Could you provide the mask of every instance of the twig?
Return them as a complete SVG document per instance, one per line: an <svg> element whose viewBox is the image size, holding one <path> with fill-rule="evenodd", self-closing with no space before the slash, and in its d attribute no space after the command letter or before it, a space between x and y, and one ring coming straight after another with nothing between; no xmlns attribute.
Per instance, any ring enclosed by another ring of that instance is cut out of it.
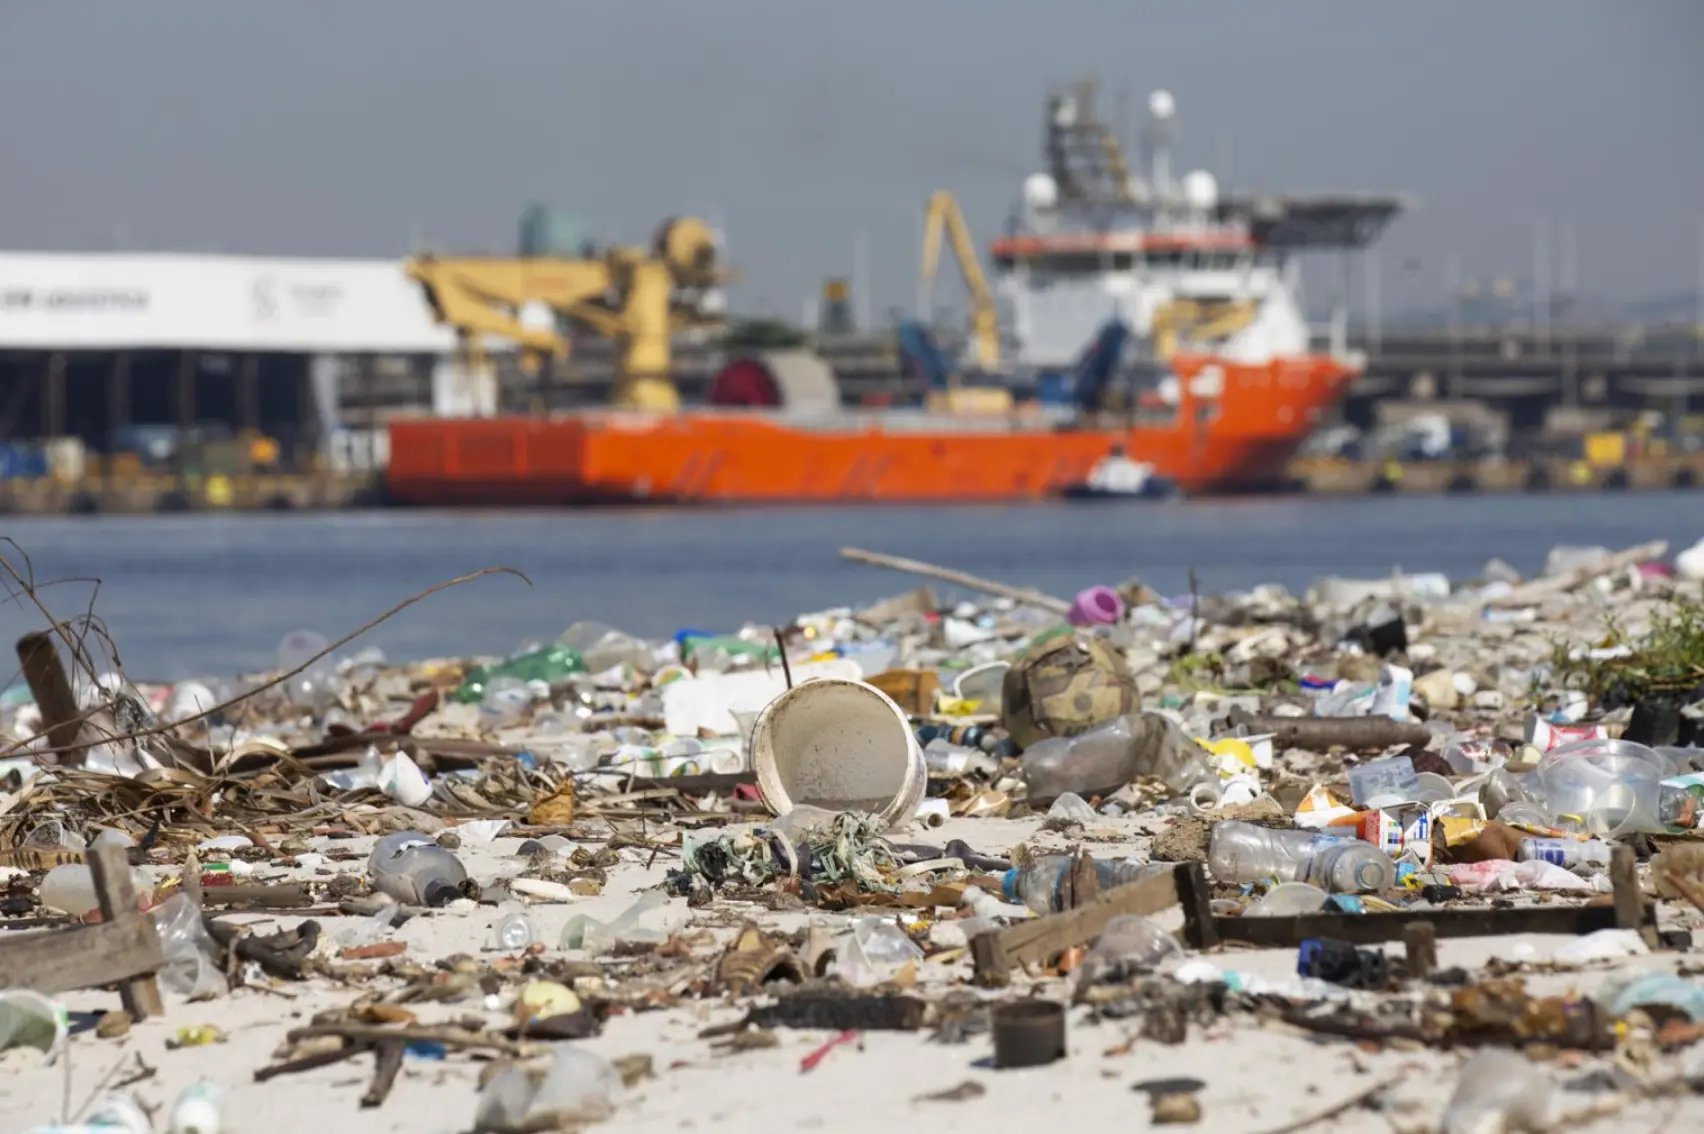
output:
<svg viewBox="0 0 1704 1134"><path fill-rule="evenodd" d="M1197 574L1192 565L1188 572L1188 579L1191 602L1191 617L1189 643L1187 652L1191 655L1195 653L1199 628L1199 586Z"/></svg>
<svg viewBox="0 0 1704 1134"><path fill-rule="evenodd" d="M1365 1103L1376 1095L1392 1088L1402 1081L1404 1076L1399 1075L1386 1078L1325 1109L1264 1132L1264 1134L1293 1134L1317 1123L1325 1121Z"/></svg>
<svg viewBox="0 0 1704 1134"><path fill-rule="evenodd" d="M498 1036L455 1029L422 1027L404 1028L339 1023L309 1025L289 1031L286 1038L289 1042L321 1036L336 1036L356 1044L368 1044L389 1041L438 1043L447 1047L470 1048L489 1048L511 1056L523 1055L526 1050L523 1046Z"/></svg>
<svg viewBox="0 0 1704 1134"><path fill-rule="evenodd" d="M80 1119L112 1080L121 1066L125 1063L128 1052L128 1044L126 1050L121 1052L118 1058L105 1074L101 1076L77 1110L66 1120L67 1124L74 1119Z"/></svg>
<svg viewBox="0 0 1704 1134"><path fill-rule="evenodd" d="M182 726L217 715L285 682L309 669L314 664L408 608L438 592L493 574L511 574L531 586L531 579L520 570L497 565L445 581L412 595L361 626L335 641L297 666L275 676L264 683L193 715L145 729L106 738L110 742L129 742L169 733ZM5 751L14 751L27 745L30 741L17 741ZM43 752L55 752L59 749L49 748ZM84 714L85 719L98 709Z"/></svg>
<svg viewBox="0 0 1704 1134"><path fill-rule="evenodd" d="M787 689L791 690L793 686L793 679L786 650L786 645L782 630L778 627L773 627L773 632L778 650Z"/></svg>

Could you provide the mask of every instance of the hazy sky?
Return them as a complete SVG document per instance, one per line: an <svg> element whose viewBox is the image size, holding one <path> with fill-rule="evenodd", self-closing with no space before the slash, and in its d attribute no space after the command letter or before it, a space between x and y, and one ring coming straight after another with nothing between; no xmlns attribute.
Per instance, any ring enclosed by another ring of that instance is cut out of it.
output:
<svg viewBox="0 0 1704 1134"><path fill-rule="evenodd" d="M1042 98L1047 82L1098 73L1108 102L1164 85L1179 101L1178 169L1207 165L1230 187L1288 190L1394 190L1414 194L1420 208L1391 229L1382 248L1387 309L1438 299L1446 251L1459 251L1466 275L1531 273L1534 215L1574 219L1583 289L1629 298L1694 288L1704 216L1704 0L1388 0L1265 0L1152 3L1141 0L557 0L182 1L0 0L0 248L128 248L399 256L423 239L441 250L509 252L523 204L539 199L583 215L603 238L640 241L668 214L697 211L722 220L744 283L739 306L793 316L824 277L848 272L857 232L867 232L876 308L912 303L920 205L933 188L953 188L983 240L1000 228L1023 174L1040 163Z"/></svg>

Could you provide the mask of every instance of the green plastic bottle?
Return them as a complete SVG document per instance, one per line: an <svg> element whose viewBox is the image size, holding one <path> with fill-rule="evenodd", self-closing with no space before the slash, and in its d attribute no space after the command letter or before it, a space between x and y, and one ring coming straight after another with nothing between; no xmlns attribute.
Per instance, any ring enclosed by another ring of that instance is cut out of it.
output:
<svg viewBox="0 0 1704 1134"><path fill-rule="evenodd" d="M512 656L499 663L476 667L467 673L461 686L452 698L459 703L477 703L482 700L488 683L497 677L511 677L524 681L540 680L549 683L566 676L586 672L584 661L578 652L562 645L554 643L534 650Z"/></svg>

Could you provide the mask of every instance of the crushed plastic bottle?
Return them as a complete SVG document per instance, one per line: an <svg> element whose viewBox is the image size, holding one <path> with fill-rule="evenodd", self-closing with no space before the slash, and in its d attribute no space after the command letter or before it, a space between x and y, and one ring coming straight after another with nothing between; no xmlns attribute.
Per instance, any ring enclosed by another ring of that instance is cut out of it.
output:
<svg viewBox="0 0 1704 1134"><path fill-rule="evenodd" d="M565 950L582 949L594 954L606 951L621 941L662 941L665 935L657 930L640 926L640 920L648 911L666 906L667 898L657 891L647 891L639 895L632 905L606 924L586 915L574 915L565 925L560 936L559 947Z"/></svg>
<svg viewBox="0 0 1704 1134"><path fill-rule="evenodd" d="M488 684L498 677L513 678L523 683L541 681L548 684L562 678L585 672L584 660L573 650L558 643L519 653L493 665L479 666L469 671L453 697L456 702L476 705L483 700Z"/></svg>
<svg viewBox="0 0 1704 1134"><path fill-rule="evenodd" d="M923 961L925 954L890 917L860 917L853 920L849 931L836 939L834 973L855 988L871 987L888 979L906 964Z"/></svg>
<svg viewBox="0 0 1704 1134"><path fill-rule="evenodd" d="M1006 871L1003 880L1003 892L1007 902L1022 903L1035 913L1057 912L1063 908L1061 890L1070 867L1071 855L1048 855L1037 858L1026 867ZM1170 863L1144 863L1129 859L1120 861L1093 859L1093 867L1100 890L1104 891L1134 881L1168 872L1173 869Z"/></svg>
<svg viewBox="0 0 1704 1134"><path fill-rule="evenodd" d="M417 831L402 831L380 838L368 860L368 872L374 889L405 904L434 907L442 906L463 896L469 881L465 868L455 854L433 842L431 838Z"/></svg>
<svg viewBox="0 0 1704 1134"><path fill-rule="evenodd" d="M1247 883L1273 878L1282 881L1302 881L1315 854L1346 841L1360 842L1352 836L1333 836L1306 830L1276 830L1236 821L1221 821L1214 824L1210 835L1208 862L1214 878L1220 882Z"/></svg>
<svg viewBox="0 0 1704 1134"><path fill-rule="evenodd" d="M1123 915L1110 920L1085 958L1080 973L1080 979L1085 982L1125 980L1142 972L1151 971L1173 956L1181 956L1184 951L1177 937L1146 916Z"/></svg>
<svg viewBox="0 0 1704 1134"><path fill-rule="evenodd" d="M1097 820L1097 815L1093 808L1081 797L1070 791L1056 798L1047 813L1047 818L1085 824Z"/></svg>
<svg viewBox="0 0 1704 1134"><path fill-rule="evenodd" d="M502 729L520 722L534 701L534 693L528 682L515 677L498 675L491 677L485 686L479 705L481 723L488 729Z"/></svg>
<svg viewBox="0 0 1704 1134"><path fill-rule="evenodd" d="M541 1076L520 1063L507 1064L492 1077L479 1092L473 1126L477 1134L511 1134L564 1128L609 1117L624 1086L619 1072L606 1057L569 1043L551 1044L551 1062Z"/></svg>
<svg viewBox="0 0 1704 1134"><path fill-rule="evenodd" d="M1187 794L1199 785L1210 784L1216 794L1219 782L1200 746L1167 718L1153 713L1123 715L1070 738L1050 737L1031 745L1023 754L1022 766L1031 802L1045 804L1068 792L1083 796L1109 794L1141 775L1161 780L1174 793Z"/></svg>

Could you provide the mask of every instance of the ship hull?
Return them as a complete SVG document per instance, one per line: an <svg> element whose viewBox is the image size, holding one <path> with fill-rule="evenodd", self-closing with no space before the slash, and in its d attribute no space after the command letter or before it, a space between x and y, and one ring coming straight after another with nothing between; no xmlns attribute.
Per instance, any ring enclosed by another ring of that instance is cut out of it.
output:
<svg viewBox="0 0 1704 1134"><path fill-rule="evenodd" d="M1173 359L1181 393L1164 423L1065 429L947 419L858 418L830 427L800 424L776 414L692 412L670 415L591 414L554 418L425 419L392 423L387 492L395 503L431 506L562 506L599 504L882 503L991 502L1045 499L1086 481L1095 464L1118 448L1191 495L1268 490L1285 485L1289 460L1320 418L1342 395L1354 372L1332 360L1316 356L1243 366L1203 357Z"/></svg>

